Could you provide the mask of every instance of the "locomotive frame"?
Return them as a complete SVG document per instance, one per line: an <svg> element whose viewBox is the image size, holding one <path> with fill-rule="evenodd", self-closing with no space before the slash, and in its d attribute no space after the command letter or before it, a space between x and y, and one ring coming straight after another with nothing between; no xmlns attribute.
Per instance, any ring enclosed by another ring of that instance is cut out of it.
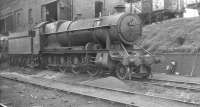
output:
<svg viewBox="0 0 200 107"><path fill-rule="evenodd" d="M134 49L134 43L140 38L142 31L141 21L137 15L128 13L119 13L112 15L94 19L89 19L73 21L63 21L63 20L51 23L47 22L43 22L34 27L32 31L28 32L27 36L11 36L8 41L9 47L8 49L9 53L9 63L12 65L25 66L38 67L52 69L56 69L62 72L70 71L76 74L83 72L87 72L91 76L95 76L101 73L106 73L115 74L118 78L123 79L130 79L135 76L142 78L148 78L151 74L151 64L155 62L154 57L145 56L144 54L140 54L142 49L139 51ZM20 42L24 41L24 43ZM149 61L148 59L152 59Z"/></svg>

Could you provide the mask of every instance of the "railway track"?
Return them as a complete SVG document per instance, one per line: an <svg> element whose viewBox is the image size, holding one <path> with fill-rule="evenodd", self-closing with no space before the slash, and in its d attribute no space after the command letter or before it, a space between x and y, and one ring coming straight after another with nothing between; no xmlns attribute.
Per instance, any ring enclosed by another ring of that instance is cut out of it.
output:
<svg viewBox="0 0 200 107"><path fill-rule="evenodd" d="M183 90L196 92L200 92L200 84L198 83L185 82L177 81L164 80L150 79L146 81L142 81L143 84L149 84L162 87L171 88ZM138 79L137 82L139 82Z"/></svg>
<svg viewBox="0 0 200 107"><path fill-rule="evenodd" d="M25 76L19 76L11 74L2 74L1 72L0 77L3 78L24 83L39 86L45 88L53 89L76 94L95 98L109 101L114 103L118 103L133 107L178 107L199 107L200 105L200 104L195 103L191 102L183 101L176 99L172 99L161 97L154 96L150 95L147 95L135 92L131 92L123 90L103 88L90 86L80 84L66 83L62 82L58 82L54 80L50 80L39 78L33 78Z"/></svg>
<svg viewBox="0 0 200 107"><path fill-rule="evenodd" d="M151 81L150 79L151 84L159 86L169 87L170 89L170 87L173 88L185 90L189 90L197 92L200 92L200 84L198 83L194 83L184 82L176 81L162 80L151 79Z"/></svg>

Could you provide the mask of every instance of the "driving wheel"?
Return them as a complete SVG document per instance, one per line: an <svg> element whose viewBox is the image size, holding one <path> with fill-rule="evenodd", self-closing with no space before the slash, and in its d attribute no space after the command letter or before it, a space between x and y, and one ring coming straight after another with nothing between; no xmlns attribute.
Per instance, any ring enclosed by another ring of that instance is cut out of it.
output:
<svg viewBox="0 0 200 107"><path fill-rule="evenodd" d="M88 67L86 71L89 75L93 77L98 75L100 70L97 69L97 67L91 65L91 66Z"/></svg>
<svg viewBox="0 0 200 107"><path fill-rule="evenodd" d="M60 72L65 73L67 69L66 67L62 66L60 66L59 69Z"/></svg>
<svg viewBox="0 0 200 107"><path fill-rule="evenodd" d="M128 74L127 67L123 66L125 65L119 64L118 63L116 70L115 69L116 75L118 78L123 80L128 78Z"/></svg>
<svg viewBox="0 0 200 107"><path fill-rule="evenodd" d="M71 70L72 73L77 75L80 74L81 70L80 67L74 66L73 67L72 65Z"/></svg>

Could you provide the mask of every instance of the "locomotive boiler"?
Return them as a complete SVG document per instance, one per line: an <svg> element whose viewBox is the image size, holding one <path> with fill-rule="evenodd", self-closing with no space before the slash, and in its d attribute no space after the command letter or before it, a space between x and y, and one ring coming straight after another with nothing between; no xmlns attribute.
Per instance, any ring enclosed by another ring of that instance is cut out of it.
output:
<svg viewBox="0 0 200 107"><path fill-rule="evenodd" d="M90 42L95 42L105 46L108 38L110 39L110 42L119 42L128 45L133 45L135 41L139 39L141 36L142 30L141 22L138 16L137 15L120 13L121 14L116 14L111 16L107 16L95 19L88 19L73 21L60 21L51 23L46 25L45 30L46 35L51 36L53 37L51 38L55 38L57 42L61 47L78 46L84 45ZM51 35L57 34L54 36ZM52 42L55 43L55 42L56 41Z"/></svg>
<svg viewBox="0 0 200 107"><path fill-rule="evenodd" d="M53 69L57 69L63 72L70 71L76 74L85 72L92 76L95 76L101 73L107 73L114 74L121 79L125 79L130 78L134 75L142 77L148 77L151 73L151 64L155 63L155 58L147 55L142 54L142 49L138 50L134 49L134 45L137 41L142 35L142 26L140 18L136 14L124 13L117 13L109 16L105 16L98 18L88 19L84 19L73 21L68 21L62 20L54 22L43 22L34 27L32 31L22 35L14 36L10 36L9 41L9 45L8 49L10 58L10 64L14 65L31 66L35 67L36 66L44 67Z"/></svg>

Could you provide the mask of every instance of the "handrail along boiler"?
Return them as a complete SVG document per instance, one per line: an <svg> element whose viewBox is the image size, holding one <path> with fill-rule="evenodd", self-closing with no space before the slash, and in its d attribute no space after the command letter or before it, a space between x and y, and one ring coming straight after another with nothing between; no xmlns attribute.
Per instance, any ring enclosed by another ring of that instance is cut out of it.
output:
<svg viewBox="0 0 200 107"><path fill-rule="evenodd" d="M70 70L74 73L78 74L82 72L86 72L93 76L97 75L100 73L113 73L117 75L120 79L125 79L133 76L134 75L138 75L142 77L148 77L150 74L150 65L155 61L146 61L151 57L139 54L140 52L134 49L134 45L137 41L142 35L142 23L140 19L136 14L127 13L121 12L123 13L117 13L109 16L105 16L98 18L86 19L82 19L74 21L59 20L59 21L49 23L47 22L43 22L34 27L33 32L28 34L32 34L26 37L24 36L20 38L14 38L10 37L9 42L9 46L10 64L17 64L37 66L39 65L43 67L54 68L64 71ZM20 39L25 39L29 41L26 51L21 44L17 46L13 44L22 40ZM23 48L20 52L14 51L18 48ZM24 59L20 62L19 58Z"/></svg>

